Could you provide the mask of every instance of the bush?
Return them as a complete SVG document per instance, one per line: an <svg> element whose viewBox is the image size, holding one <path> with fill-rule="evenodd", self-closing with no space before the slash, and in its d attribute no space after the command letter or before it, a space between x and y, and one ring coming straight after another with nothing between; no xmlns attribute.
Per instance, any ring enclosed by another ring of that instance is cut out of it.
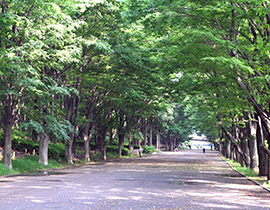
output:
<svg viewBox="0 0 270 210"><path fill-rule="evenodd" d="M139 145L136 144L132 147L135 149L139 149L140 148Z"/></svg>
<svg viewBox="0 0 270 210"><path fill-rule="evenodd" d="M48 149L48 157L52 159L59 160L59 162L62 158L65 159L65 148L64 144L58 143L56 144L49 144Z"/></svg>
<svg viewBox="0 0 270 210"><path fill-rule="evenodd" d="M110 153L117 153L117 157L118 155L118 146L116 145L107 145L106 148L106 152L108 153L112 152ZM122 155L125 156L130 156L130 152L129 149L128 149L124 147L122 147Z"/></svg>
<svg viewBox="0 0 270 210"><path fill-rule="evenodd" d="M106 152L110 152L114 153L114 152L118 153L118 146L116 145L106 145Z"/></svg>
<svg viewBox="0 0 270 210"><path fill-rule="evenodd" d="M122 147L122 155L126 156L130 156L130 153L129 149L128 149L124 147Z"/></svg>
<svg viewBox="0 0 270 210"><path fill-rule="evenodd" d="M90 149L92 150L96 150L96 147L95 142L90 142Z"/></svg>
<svg viewBox="0 0 270 210"><path fill-rule="evenodd" d="M119 157L118 152L108 152L106 153L107 157L109 157L115 158Z"/></svg>
<svg viewBox="0 0 270 210"><path fill-rule="evenodd" d="M128 141L124 141L124 146L122 146L126 148L129 149L129 142Z"/></svg>
<svg viewBox="0 0 270 210"><path fill-rule="evenodd" d="M150 146L144 145L143 147L142 145L143 151L143 153L153 153L155 150L155 146Z"/></svg>
<svg viewBox="0 0 270 210"><path fill-rule="evenodd" d="M82 147L84 147L84 140L78 140L77 138L76 142L77 146Z"/></svg>
<svg viewBox="0 0 270 210"><path fill-rule="evenodd" d="M32 153L35 149L36 154L39 154L39 142L35 142L31 140L24 139L24 133L17 130L15 130L13 131L12 140L12 149L15 150L22 152L26 152L24 151L27 150L27 152ZM59 160L63 158L64 160L65 158L65 147L63 143L59 143L55 144L50 143L48 146L48 158L51 159ZM0 139L1 141L1 137L0 135Z"/></svg>

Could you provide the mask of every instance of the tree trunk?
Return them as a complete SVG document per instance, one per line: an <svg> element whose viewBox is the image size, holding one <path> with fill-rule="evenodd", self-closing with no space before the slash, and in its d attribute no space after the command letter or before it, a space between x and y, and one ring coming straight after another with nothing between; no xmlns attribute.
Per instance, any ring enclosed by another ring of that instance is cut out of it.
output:
<svg viewBox="0 0 270 210"><path fill-rule="evenodd" d="M171 147L170 149L170 140L171 130L169 130L166 137L165 136L164 140L166 151L170 151Z"/></svg>
<svg viewBox="0 0 270 210"><path fill-rule="evenodd" d="M267 157L266 153L262 150L260 146L263 145L264 145L264 137L262 125L261 120L261 118L257 115L258 124L257 128L256 139L257 137L257 142L259 157L259 175L262 176L266 176L267 174Z"/></svg>
<svg viewBox="0 0 270 210"><path fill-rule="evenodd" d="M159 150L160 150L160 130L161 129L157 128L157 132L156 141L156 149Z"/></svg>
<svg viewBox="0 0 270 210"><path fill-rule="evenodd" d="M243 160L241 156L236 150L235 148L234 152L235 150L236 160L235 161L241 164L242 166L243 164Z"/></svg>
<svg viewBox="0 0 270 210"><path fill-rule="evenodd" d="M74 138L74 133L70 134L70 141L67 141L65 144L65 151L66 159L68 163L69 164L73 164L73 156L72 149Z"/></svg>
<svg viewBox="0 0 270 210"><path fill-rule="evenodd" d="M166 151L170 151L170 149L169 142L165 140L164 142L165 144L165 149Z"/></svg>
<svg viewBox="0 0 270 210"><path fill-rule="evenodd" d="M13 96L15 97L15 95L9 95L8 95L6 99L4 101L3 123L4 125L4 143L3 160L4 166L5 164L8 168L12 168L12 163L11 159L12 155L12 138L13 126L15 122L18 118L18 114L19 102L21 100L14 100ZM20 96L23 90L23 88L22 87L19 94Z"/></svg>
<svg viewBox="0 0 270 210"><path fill-rule="evenodd" d="M241 156L246 164L247 161L247 157L248 158L246 154L242 151L241 147L236 143L233 142L240 142L240 140L235 139L223 126L222 128L223 131L227 137L226 139L227 139L229 144L232 144L230 143L234 144L235 147L237 151Z"/></svg>
<svg viewBox="0 0 270 210"><path fill-rule="evenodd" d="M151 119L150 118L149 129L149 146L152 146L153 144L153 123Z"/></svg>
<svg viewBox="0 0 270 210"><path fill-rule="evenodd" d="M84 135L84 153L85 151L84 155L85 161L90 162L90 140L92 136L92 132L91 131L89 135L85 134Z"/></svg>
<svg viewBox="0 0 270 210"><path fill-rule="evenodd" d="M4 165L5 165L10 168L12 168L11 153L12 155L12 131L13 133L12 127L12 123L7 123L5 126L4 143L3 161Z"/></svg>
<svg viewBox="0 0 270 210"><path fill-rule="evenodd" d="M69 164L73 164L73 157L72 150L72 146L71 142L66 142L65 144L65 148L67 163Z"/></svg>
<svg viewBox="0 0 270 210"><path fill-rule="evenodd" d="M257 127L257 123L255 121L251 121L249 122L250 126L250 137L248 141L249 141L250 159L250 169L258 172L259 170L259 166L258 168L259 163L258 158L258 151L256 137Z"/></svg>
<svg viewBox="0 0 270 210"><path fill-rule="evenodd" d="M147 118L145 118L144 123L144 138L143 145L147 145L147 124L148 126L147 122Z"/></svg>
<svg viewBox="0 0 270 210"><path fill-rule="evenodd" d="M92 137L93 131L95 127L93 123L90 121L91 117L93 114L91 110L88 111L87 119L89 119L89 120L86 125L83 132L84 146L84 157L86 162L90 162L90 141Z"/></svg>
<svg viewBox="0 0 270 210"><path fill-rule="evenodd" d="M253 100L252 102L254 102L254 103L254 107L257 113L257 114L261 119L261 123L265 128L266 129L268 134L270 134L270 121L268 113L264 112L262 107L260 105L256 104Z"/></svg>
<svg viewBox="0 0 270 210"><path fill-rule="evenodd" d="M72 151L71 151L73 155L77 155L76 154L77 140L76 142L77 134L75 138L75 134L73 134L73 138L72 136L73 140L72 145Z"/></svg>
<svg viewBox="0 0 270 210"><path fill-rule="evenodd" d="M245 163L244 163L246 167L250 167L250 152L249 148L248 141L249 140L245 139L241 142L243 142L242 145L243 145L242 150L243 152L246 156L247 157ZM243 164L242 166L244 166Z"/></svg>
<svg viewBox="0 0 270 210"><path fill-rule="evenodd" d="M106 137L108 128L103 126L101 129L101 136L98 138L100 142L99 143L100 147L99 149L101 153L103 161L104 160L106 160Z"/></svg>
<svg viewBox="0 0 270 210"><path fill-rule="evenodd" d="M48 135L44 133L40 133L39 146L39 163L40 163L46 166L48 165L48 147L49 137Z"/></svg>
<svg viewBox="0 0 270 210"><path fill-rule="evenodd" d="M130 153L133 151L134 147L134 142L131 131L129 134L129 149Z"/></svg>
<svg viewBox="0 0 270 210"><path fill-rule="evenodd" d="M124 136L126 135L122 134L119 134L118 137L119 137L118 152L119 157L123 156L122 155L122 148L124 145Z"/></svg>
<svg viewBox="0 0 270 210"><path fill-rule="evenodd" d="M124 140L125 134L124 127L125 129L124 124L125 124L124 115L122 110L120 110L119 113L119 126L117 130L118 130L118 136L119 140L118 145L118 154L120 158L122 155L122 148L124 145Z"/></svg>
<svg viewBox="0 0 270 210"><path fill-rule="evenodd" d="M247 137L248 139L248 132L249 134L247 127L248 129L248 127L247 123L245 128L238 128L237 126L233 126L235 127L236 135L236 139L239 139L240 143L241 149L245 155L246 158L241 158L241 162L240 162L242 167L247 166L245 167L250 167L250 154L248 142ZM244 112L244 116L247 121L248 119L248 117L246 112ZM233 142L235 142L234 140ZM237 150L237 147L236 148Z"/></svg>
<svg viewBox="0 0 270 210"><path fill-rule="evenodd" d="M225 153L225 157L229 159L230 159L231 155L231 141L227 138L226 138Z"/></svg>

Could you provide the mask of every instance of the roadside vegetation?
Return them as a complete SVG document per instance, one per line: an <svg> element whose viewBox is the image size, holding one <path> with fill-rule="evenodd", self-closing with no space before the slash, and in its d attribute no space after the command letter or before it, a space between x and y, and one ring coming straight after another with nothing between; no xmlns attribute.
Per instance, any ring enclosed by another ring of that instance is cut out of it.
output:
<svg viewBox="0 0 270 210"><path fill-rule="evenodd" d="M17 158L14 160L12 160L13 168L11 169L7 167L2 163L0 163L0 176L5 175L11 175L18 174L40 170L54 168L66 166L68 164L63 163L59 163L55 160L49 160L49 162L47 166L44 165L40 163L38 163L38 156L36 155L28 155L21 158Z"/></svg>
<svg viewBox="0 0 270 210"><path fill-rule="evenodd" d="M64 167L69 166L65 158L65 145L62 143L58 143L54 144L49 142L48 151L48 158L49 156L48 165L46 165L39 163L39 146L38 142L34 142L30 140L25 138L25 132L20 132L16 129L13 133L13 153L14 157L12 160L12 170L1 162L0 163L0 176L7 175L12 175L33 172L33 173L40 170L44 170L53 168ZM75 164L81 164L88 162L84 160L83 151L83 141L77 140L76 156L73 159ZM91 162L103 161L102 156L100 152L95 150L96 148L94 142L90 143L91 147L90 155L91 157ZM107 158L119 158L117 145L107 145L106 150ZM122 150L122 154L121 158L127 158L134 157L140 155L131 155L129 149L129 143L125 142ZM151 146L143 145L143 155L149 154L155 152L155 146ZM140 147L137 145L133 145L134 149L138 149ZM3 145L3 140L4 139L0 138L0 145Z"/></svg>
<svg viewBox="0 0 270 210"><path fill-rule="evenodd" d="M250 169L250 167L247 167L241 166L241 164L233 160L232 160L225 158L223 159L229 164L237 171L243 174L247 177L259 183L263 186L269 189L270 189L270 184L268 180L267 182L267 176L260 176L258 172L254 172L256 171Z"/></svg>

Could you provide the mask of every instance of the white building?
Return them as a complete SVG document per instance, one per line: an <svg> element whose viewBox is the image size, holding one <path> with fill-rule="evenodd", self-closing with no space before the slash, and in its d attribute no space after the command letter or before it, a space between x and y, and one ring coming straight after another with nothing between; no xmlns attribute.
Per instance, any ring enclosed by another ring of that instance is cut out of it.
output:
<svg viewBox="0 0 270 210"><path fill-rule="evenodd" d="M191 148L194 149L200 149L204 148L207 149L211 149L212 144L209 142L207 140L206 136L202 135L203 136L199 136L195 133L194 133L188 137L193 138L190 140L191 146Z"/></svg>

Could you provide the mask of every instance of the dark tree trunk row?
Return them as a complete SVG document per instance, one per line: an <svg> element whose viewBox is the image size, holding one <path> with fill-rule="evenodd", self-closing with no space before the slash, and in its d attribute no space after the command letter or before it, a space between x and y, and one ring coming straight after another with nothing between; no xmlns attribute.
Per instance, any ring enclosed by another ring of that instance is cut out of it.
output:
<svg viewBox="0 0 270 210"><path fill-rule="evenodd" d="M266 135L265 128L262 123L261 119L258 115L256 116L252 115L252 117L247 122L245 128L238 128L237 126L233 126L233 135L227 128L223 127L222 128L223 133L226 137L222 144L222 151L223 155L227 158L232 159L238 162L243 166L249 167L253 170L259 172L259 175L264 176L268 174L267 163L267 155L270 155L269 149L263 144L268 135Z"/></svg>

